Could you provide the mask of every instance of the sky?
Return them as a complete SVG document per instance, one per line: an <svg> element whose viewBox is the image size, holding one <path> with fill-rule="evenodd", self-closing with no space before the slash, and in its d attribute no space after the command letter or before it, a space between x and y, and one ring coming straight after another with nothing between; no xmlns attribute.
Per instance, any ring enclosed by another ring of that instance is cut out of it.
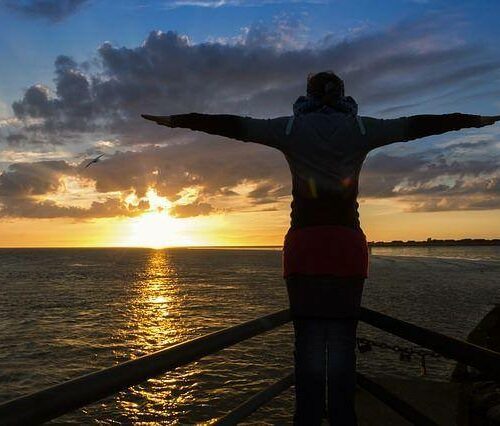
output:
<svg viewBox="0 0 500 426"><path fill-rule="evenodd" d="M273 148L187 130L156 126L140 118L141 113L164 115L193 112L235 114L263 118L291 115L294 99L304 94L307 74L332 69L345 80L346 92L359 102L359 115L383 118L457 112L486 115L500 115L500 3L496 1L400 0L319 0L297 1L265 0L123 0L0 0L0 247L101 246L280 245L289 226L291 179L283 154ZM360 176L360 219L369 241L438 238L500 238L499 193L500 124L394 144L371 151ZM102 153L101 161L85 169L86 162Z"/></svg>

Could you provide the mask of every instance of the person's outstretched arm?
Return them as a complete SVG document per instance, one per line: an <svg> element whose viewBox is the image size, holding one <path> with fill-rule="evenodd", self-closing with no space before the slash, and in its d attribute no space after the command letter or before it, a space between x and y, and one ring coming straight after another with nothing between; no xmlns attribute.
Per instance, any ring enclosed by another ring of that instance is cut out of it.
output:
<svg viewBox="0 0 500 426"><path fill-rule="evenodd" d="M493 124L500 120L500 116L485 116L456 113L451 114L435 115L418 115L393 119L377 119L363 116L362 120L366 129L366 137L371 149L392 143L412 140L428 136L441 134L450 131L473 127L477 128Z"/></svg>
<svg viewBox="0 0 500 426"><path fill-rule="evenodd" d="M178 127L201 131L211 134L223 136L247 142L254 142L274 147L280 149L284 148L285 132L289 117L279 117L271 119L259 119L227 114L211 114L189 113L183 114L164 116L156 116L143 114L142 117L155 122L160 125L164 125L173 128Z"/></svg>

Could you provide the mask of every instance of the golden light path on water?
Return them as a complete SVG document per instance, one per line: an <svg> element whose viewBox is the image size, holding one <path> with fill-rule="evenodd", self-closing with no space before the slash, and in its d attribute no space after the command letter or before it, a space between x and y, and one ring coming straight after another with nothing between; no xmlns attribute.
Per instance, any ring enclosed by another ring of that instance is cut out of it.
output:
<svg viewBox="0 0 500 426"><path fill-rule="evenodd" d="M183 341L188 340L191 336L180 318L180 312L186 302L185 297L180 290L176 277L177 273L171 261L167 250L152 250L145 264L144 271L140 274L135 286L134 292L135 299L131 301L129 308L126 340L133 341L134 357L145 355ZM117 401L120 408L127 416L127 420L140 419L145 422L144 414L145 412L152 422L164 417L168 412L179 414L178 407L191 402L192 397L189 391L192 383L191 376L198 374L195 368L191 366L188 372L177 372L161 375L133 388L127 393L120 394Z"/></svg>

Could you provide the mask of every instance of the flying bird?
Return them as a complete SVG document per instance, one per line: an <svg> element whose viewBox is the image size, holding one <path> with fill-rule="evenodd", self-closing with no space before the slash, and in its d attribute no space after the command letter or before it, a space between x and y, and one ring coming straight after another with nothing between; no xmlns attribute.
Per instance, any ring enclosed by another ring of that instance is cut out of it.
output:
<svg viewBox="0 0 500 426"><path fill-rule="evenodd" d="M91 164L96 163L100 160L99 159L105 154L101 154L95 158L88 163L85 167L86 168L88 168Z"/></svg>

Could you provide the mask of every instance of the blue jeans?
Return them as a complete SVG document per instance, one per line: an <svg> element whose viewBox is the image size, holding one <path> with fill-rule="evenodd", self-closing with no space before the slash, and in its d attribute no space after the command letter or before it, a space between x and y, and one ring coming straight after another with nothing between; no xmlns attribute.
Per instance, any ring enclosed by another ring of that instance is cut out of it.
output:
<svg viewBox="0 0 500 426"><path fill-rule="evenodd" d="M295 337L295 387L296 397L293 424L313 426L321 424L322 418L327 417L331 426L350 426L357 425L354 403L356 384L356 356L355 352L357 319L301 318L295 318L293 321ZM326 383L328 388L326 392Z"/></svg>

